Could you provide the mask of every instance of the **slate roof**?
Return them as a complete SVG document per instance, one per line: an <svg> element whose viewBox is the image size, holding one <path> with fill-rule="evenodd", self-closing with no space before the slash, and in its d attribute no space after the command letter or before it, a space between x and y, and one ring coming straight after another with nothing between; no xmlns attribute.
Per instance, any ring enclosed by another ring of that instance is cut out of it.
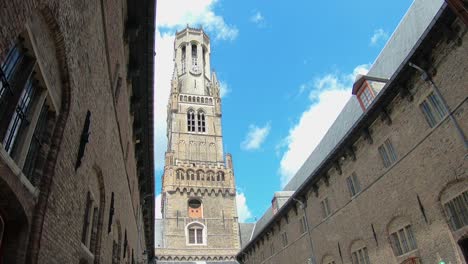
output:
<svg viewBox="0 0 468 264"><path fill-rule="evenodd" d="M253 228L254 230L255 224L253 223L239 223L239 229L241 245L241 249L250 239L252 234Z"/></svg>

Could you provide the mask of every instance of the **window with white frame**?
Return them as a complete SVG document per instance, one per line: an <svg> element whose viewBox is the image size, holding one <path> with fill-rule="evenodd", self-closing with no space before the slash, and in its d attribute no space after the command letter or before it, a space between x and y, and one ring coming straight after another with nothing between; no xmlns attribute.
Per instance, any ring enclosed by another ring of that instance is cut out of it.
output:
<svg viewBox="0 0 468 264"><path fill-rule="evenodd" d="M281 238L283 247L286 247L288 244L288 237L286 232L284 232L281 234Z"/></svg>
<svg viewBox="0 0 468 264"><path fill-rule="evenodd" d="M441 99L437 95L432 92L431 92L424 101L420 104L420 108L422 111L430 127L433 127L441 121L443 117L444 117L448 114L447 113L442 103Z"/></svg>
<svg viewBox="0 0 468 264"><path fill-rule="evenodd" d="M452 199L446 203L445 203L444 207L451 227L454 231L458 230L468 225L468 191L466 191Z"/></svg>
<svg viewBox="0 0 468 264"><path fill-rule="evenodd" d="M347 185L351 196L352 197L354 196L361 191L361 189L359 181L357 175L354 173L352 173L352 175L346 178Z"/></svg>
<svg viewBox="0 0 468 264"><path fill-rule="evenodd" d="M306 232L307 230L307 225L305 216L303 216L299 219L300 225L299 224L300 230L300 234L302 234Z"/></svg>
<svg viewBox="0 0 468 264"><path fill-rule="evenodd" d="M323 218L325 218L329 216L331 212L329 204L328 196L327 198L324 198L321 202L322 214Z"/></svg>
<svg viewBox="0 0 468 264"><path fill-rule="evenodd" d="M200 224L195 223L188 226L187 230L188 240L188 244L193 245L202 245L205 243L204 240L204 227Z"/></svg>
<svg viewBox="0 0 468 264"><path fill-rule="evenodd" d="M383 162L384 167L387 168L393 164L397 159L397 155L394 147L390 139L387 139L382 145L378 147L378 150L380 155Z"/></svg>
<svg viewBox="0 0 468 264"><path fill-rule="evenodd" d="M369 259L367 247L363 247L359 249L352 252L352 264L369 264L371 263Z"/></svg>
<svg viewBox="0 0 468 264"><path fill-rule="evenodd" d="M392 242L392 247L396 256L399 256L414 250L417 249L416 241L413 233L411 225L408 225L390 234L391 244Z"/></svg>
<svg viewBox="0 0 468 264"><path fill-rule="evenodd" d="M363 89L359 96L360 99L365 109L369 108L368 107L372 102L374 98L373 94L367 86L366 86L361 89Z"/></svg>

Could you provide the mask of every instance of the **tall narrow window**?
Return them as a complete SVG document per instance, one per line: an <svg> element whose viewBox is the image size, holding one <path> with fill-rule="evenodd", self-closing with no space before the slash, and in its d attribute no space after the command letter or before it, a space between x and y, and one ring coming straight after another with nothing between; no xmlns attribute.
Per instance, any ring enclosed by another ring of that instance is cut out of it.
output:
<svg viewBox="0 0 468 264"><path fill-rule="evenodd" d="M352 252L352 263L355 264L370 264L367 248L365 247L362 248Z"/></svg>
<svg viewBox="0 0 468 264"><path fill-rule="evenodd" d="M29 123L28 117L30 106L36 91L36 82L33 77L33 72L31 72L28 78L25 89L22 92L16 108L7 130L3 143L5 150L9 153L11 153L18 135L23 128Z"/></svg>
<svg viewBox="0 0 468 264"><path fill-rule="evenodd" d="M396 256L399 256L411 251L417 249L416 243L412 229L411 225L407 225L407 226L391 234L390 236L393 249Z"/></svg>
<svg viewBox="0 0 468 264"><path fill-rule="evenodd" d="M205 114L204 112L200 110L197 115L198 123L197 122L198 128L198 132L204 132L206 131Z"/></svg>
<svg viewBox="0 0 468 264"><path fill-rule="evenodd" d="M323 218L325 218L329 216L331 212L330 210L328 198L326 198L321 201L322 214Z"/></svg>
<svg viewBox="0 0 468 264"><path fill-rule="evenodd" d="M441 100L437 95L432 92L420 105L420 107L430 127L433 127L441 121L441 120L447 113L443 105Z"/></svg>
<svg viewBox="0 0 468 264"><path fill-rule="evenodd" d="M187 114L187 120L188 132L195 132L195 114L193 110L189 110L189 112Z"/></svg>
<svg viewBox="0 0 468 264"><path fill-rule="evenodd" d="M444 206L451 228L455 231L460 229L463 227L468 226L468 191L466 191L461 194L446 203Z"/></svg>
<svg viewBox="0 0 468 264"><path fill-rule="evenodd" d="M378 149L380 155L383 162L384 167L386 167L386 168L393 164L397 159L397 155L392 143L390 140L391 139L387 139Z"/></svg>
<svg viewBox="0 0 468 264"><path fill-rule="evenodd" d="M192 66L197 66L198 64L197 46L198 45L192 44L192 45L191 49L192 53L191 51L192 57Z"/></svg>
<svg viewBox="0 0 468 264"><path fill-rule="evenodd" d="M359 182L356 174L354 172L352 175L347 178L346 179L348 187L348 189L352 198L354 196L361 191L360 183Z"/></svg>
<svg viewBox="0 0 468 264"><path fill-rule="evenodd" d="M186 48L184 45L181 50L181 66L182 74L186 73Z"/></svg>

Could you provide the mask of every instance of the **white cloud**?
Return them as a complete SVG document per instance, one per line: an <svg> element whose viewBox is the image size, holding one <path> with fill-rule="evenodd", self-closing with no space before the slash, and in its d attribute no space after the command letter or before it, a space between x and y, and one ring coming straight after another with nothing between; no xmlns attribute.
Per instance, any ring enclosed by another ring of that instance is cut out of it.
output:
<svg viewBox="0 0 468 264"><path fill-rule="evenodd" d="M220 81L219 80L220 90L220 97L223 98L226 96L231 92L231 90L227 84L226 82Z"/></svg>
<svg viewBox="0 0 468 264"><path fill-rule="evenodd" d="M158 219L162 219L161 206L161 194L158 194L155 199L155 218Z"/></svg>
<svg viewBox="0 0 468 264"><path fill-rule="evenodd" d="M267 123L265 126L261 127L254 125L250 125L246 137L242 143L241 144L241 148L245 149L246 150L258 150L261 146L261 145L269 134L271 127L270 123Z"/></svg>
<svg viewBox="0 0 468 264"><path fill-rule="evenodd" d="M376 29L370 39L370 45L374 46L381 42L381 41L385 41L388 39L389 35L388 33L381 28L377 29Z"/></svg>
<svg viewBox="0 0 468 264"><path fill-rule="evenodd" d="M158 31L156 31L156 46L155 69L155 102L154 106L155 130L155 165L156 171L161 171L164 166L164 157L167 146L166 127L167 107L170 91L170 87L173 70L173 48L174 36L167 34L162 34Z"/></svg>
<svg viewBox="0 0 468 264"><path fill-rule="evenodd" d="M237 192L236 197L237 213L238 211L239 222L245 222L252 218L252 214L249 208L248 208L245 195L241 192Z"/></svg>
<svg viewBox="0 0 468 264"><path fill-rule="evenodd" d="M158 2L156 19L158 27L164 27L174 30L184 28L187 24L193 27L201 26L206 30L214 34L215 39L232 40L236 38L238 34L238 30L234 25L229 25L225 22L223 17L214 12L214 7L218 0L159 0Z"/></svg>
<svg viewBox="0 0 468 264"><path fill-rule="evenodd" d="M328 74L309 83L301 85L299 89L304 91L305 87L310 87L309 98L311 102L307 110L302 113L298 122L290 129L289 134L280 145L286 148L281 160L279 169L281 184L283 188L294 175L319 143L351 96L351 88L356 74L366 74L370 65L360 65L355 68L351 74Z"/></svg>
<svg viewBox="0 0 468 264"><path fill-rule="evenodd" d="M260 13L262 12L257 11L255 14L250 17L250 21L258 25L260 25L264 24L265 20L264 16Z"/></svg>

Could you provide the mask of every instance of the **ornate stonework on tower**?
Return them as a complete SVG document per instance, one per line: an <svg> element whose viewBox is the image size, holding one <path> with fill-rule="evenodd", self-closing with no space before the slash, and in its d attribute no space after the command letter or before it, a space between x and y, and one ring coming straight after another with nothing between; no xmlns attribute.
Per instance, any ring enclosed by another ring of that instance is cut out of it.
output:
<svg viewBox="0 0 468 264"><path fill-rule="evenodd" d="M167 130L168 144L166 153L164 174L162 180L162 245L156 250L157 260L162 261L232 261L240 248L236 202L235 182L231 154L224 155L221 122L221 102L219 86L215 73L210 72L210 40L203 30L188 27L176 35L174 46L174 58L175 64L168 107Z"/></svg>

